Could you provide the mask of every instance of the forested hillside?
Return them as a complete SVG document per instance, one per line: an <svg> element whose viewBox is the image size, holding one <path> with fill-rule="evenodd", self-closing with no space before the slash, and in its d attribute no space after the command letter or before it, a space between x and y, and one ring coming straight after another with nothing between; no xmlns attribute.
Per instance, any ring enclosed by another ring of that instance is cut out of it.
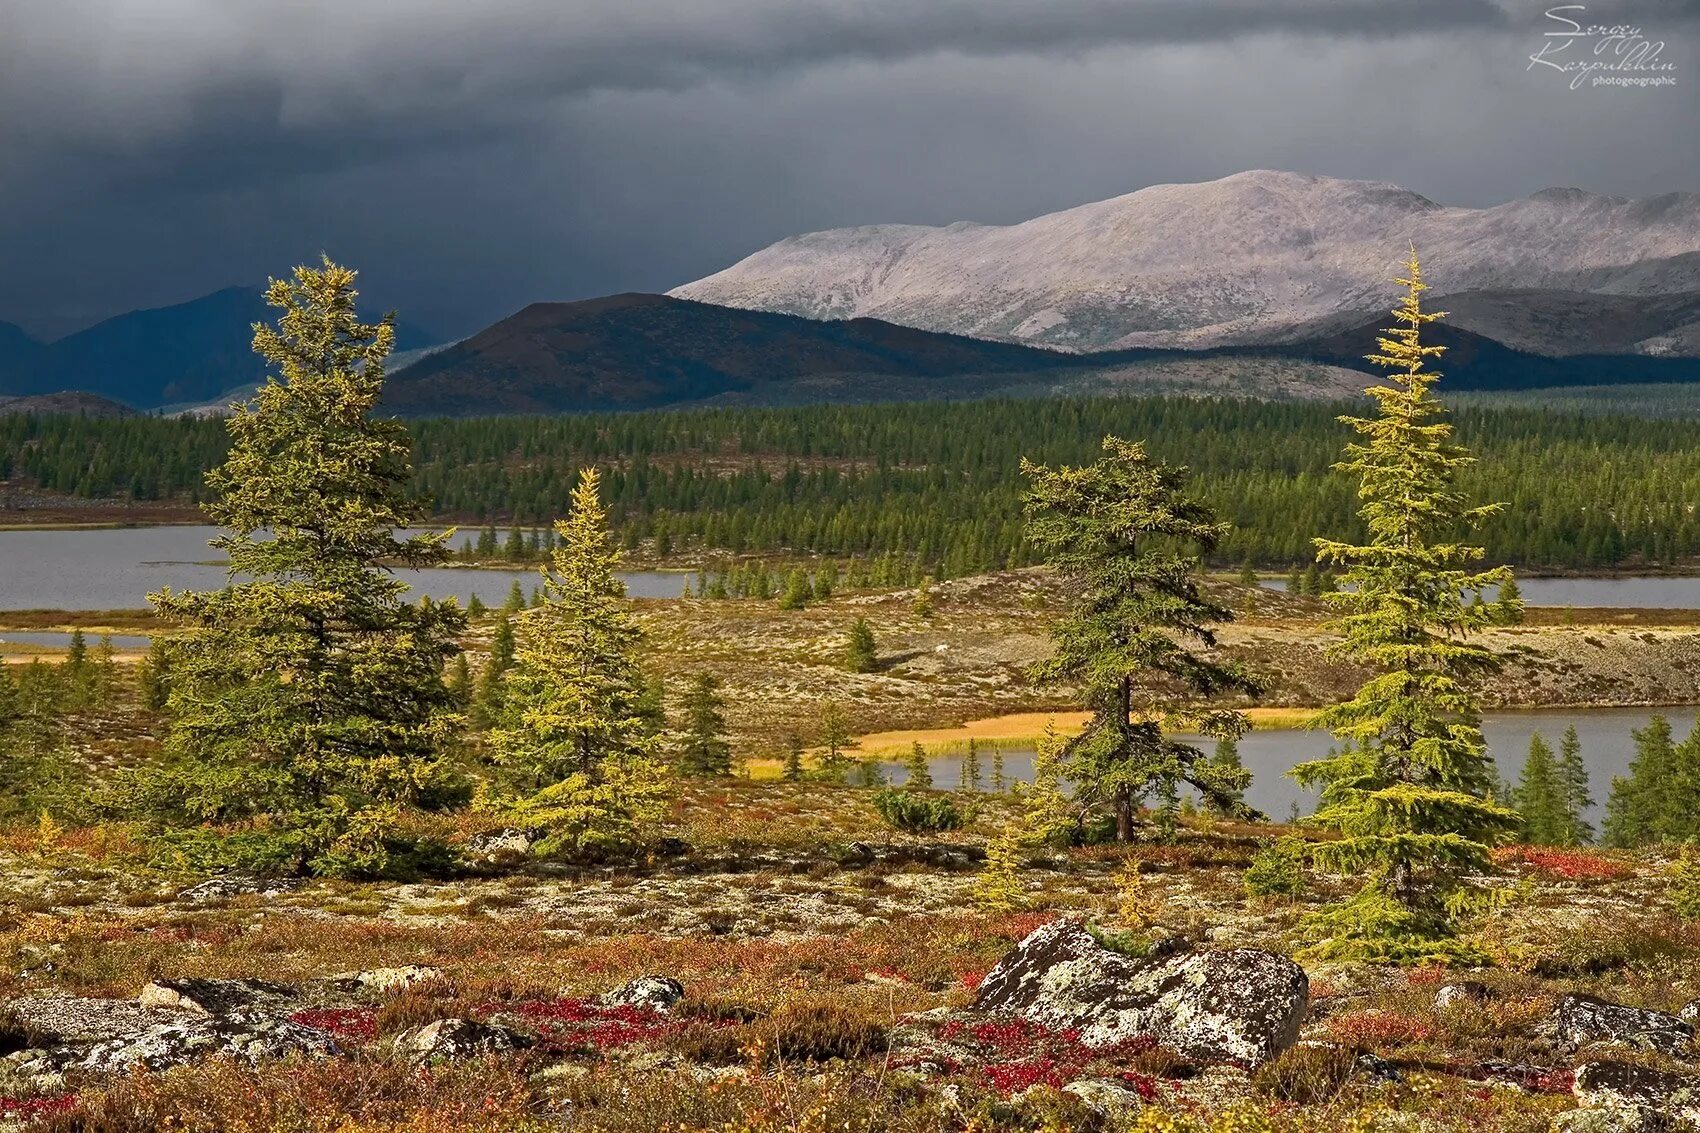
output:
<svg viewBox="0 0 1700 1133"><path fill-rule="evenodd" d="M417 485L433 498L439 515L465 523L539 523L562 513L578 467L600 464L612 517L629 544L657 538L672 549L911 556L953 575L1032 561L1020 533L1018 456L1063 463L1087 459L1105 433L1144 440L1155 457L1192 466L1203 495L1236 527L1216 554L1221 565L1251 560L1273 568L1308 560L1314 534L1356 535L1351 483L1330 471L1347 436L1338 405L1151 398L818 407L415 421L409 425L416 443ZM1480 456L1463 478L1471 498L1510 505L1483 530L1492 557L1522 565L1575 569L1673 563L1700 555L1700 533L1691 504L1700 497L1700 423L1475 407L1457 413L1459 438ZM0 476L15 488L146 501L198 498L203 471L222 460L226 434L220 421L161 419L97 421L71 417L0 418Z"/></svg>

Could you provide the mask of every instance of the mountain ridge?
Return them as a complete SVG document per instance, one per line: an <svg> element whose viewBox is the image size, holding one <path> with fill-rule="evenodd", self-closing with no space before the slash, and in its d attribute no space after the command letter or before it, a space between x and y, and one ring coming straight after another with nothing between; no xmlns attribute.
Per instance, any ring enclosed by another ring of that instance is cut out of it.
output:
<svg viewBox="0 0 1700 1133"><path fill-rule="evenodd" d="M1700 292L1700 193L1670 193L1643 199L1609 197L1577 189L1552 189L1483 209L1446 206L1389 182L1359 181L1254 169L1210 182L1153 186L1009 225L869 225L799 234L776 242L725 269L668 291L674 297L820 318L875 317L924 329L1079 350L1142 346L1206 347L1270 338L1325 317L1387 307L1407 243L1416 243L1438 292L1530 290L1634 295ZM1493 336L1493 324L1472 327Z"/></svg>

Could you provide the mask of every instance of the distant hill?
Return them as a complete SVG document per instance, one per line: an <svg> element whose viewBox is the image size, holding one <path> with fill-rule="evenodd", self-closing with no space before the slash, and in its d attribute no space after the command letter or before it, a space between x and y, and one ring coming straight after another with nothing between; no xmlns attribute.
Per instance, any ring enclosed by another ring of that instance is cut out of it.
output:
<svg viewBox="0 0 1700 1133"><path fill-rule="evenodd" d="M1386 309L1397 291L1389 281L1413 241L1442 307L1456 295L1459 325L1513 345L1556 353L1700 353L1693 298L1700 293L1700 194L1678 192L1634 201L1558 187L1488 208L1447 207L1394 184L1254 169L1205 183L1161 185L1008 225L870 225L800 234L769 245L721 271L672 290L677 298L820 318L874 317L929 330L1086 351L1138 346L1208 347L1290 341L1318 320ZM1542 322L1568 321L1540 346Z"/></svg>
<svg viewBox="0 0 1700 1133"><path fill-rule="evenodd" d="M18 327L10 323L0 322L0 395L16 386L20 387L25 378L39 370L43 364L44 346Z"/></svg>
<svg viewBox="0 0 1700 1133"><path fill-rule="evenodd" d="M77 391L62 391L54 393L18 397L0 397L0 416L17 415L78 415L94 418L119 418L137 416L137 411L125 405L93 394Z"/></svg>
<svg viewBox="0 0 1700 1133"><path fill-rule="evenodd" d="M917 330L873 319L825 321L641 294L626 294L579 302L535 304L390 376L385 405L403 416L529 414L713 404L763 405L1122 393L1189 393L1281 398L1341 397L1360 392L1376 369L1365 360L1385 317L1278 345L1221 347L1197 351L1151 348L1076 354ZM1634 355L1553 357L1518 351L1474 333L1440 323L1429 339L1450 349L1440 362L1450 389L1508 389L1617 383L1700 381L1700 359Z"/></svg>
<svg viewBox="0 0 1700 1133"><path fill-rule="evenodd" d="M701 401L831 375L879 375L904 379L913 395L931 379L963 374L1008 374L1079 367L1078 356L1023 346L921 331L873 319L828 322L724 307L648 294L624 294L577 302L535 304L391 376L385 403L399 412L413 414L546 413L600 409L638 409Z"/></svg>
<svg viewBox="0 0 1700 1133"><path fill-rule="evenodd" d="M5 332L0 331L0 394L23 395L70 389L83 390L146 410L173 403L201 403L227 390L263 381L267 366L251 349L252 323L273 320L277 312L266 304L259 288L232 287L182 304L122 314L25 354L21 363L7 368ZM397 323L397 350L406 350L429 345L433 339L416 328Z"/></svg>

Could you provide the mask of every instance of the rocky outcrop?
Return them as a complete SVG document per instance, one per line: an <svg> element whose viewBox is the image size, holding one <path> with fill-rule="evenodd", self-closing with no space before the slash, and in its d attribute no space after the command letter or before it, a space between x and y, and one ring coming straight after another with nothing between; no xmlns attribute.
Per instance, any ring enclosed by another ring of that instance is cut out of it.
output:
<svg viewBox="0 0 1700 1133"><path fill-rule="evenodd" d="M1309 979L1298 965L1284 956L1252 949L1198 952L1154 960L1134 960L1104 948L1079 923L1063 920L1041 927L1022 941L983 979L975 1006L979 1011L1011 1014L1052 1029L1078 1031L1082 1044L1104 1048L1145 1036L1185 1057L1207 1062L1262 1063L1296 1042L1308 1002Z"/></svg>
<svg viewBox="0 0 1700 1133"><path fill-rule="evenodd" d="M419 965L405 965L344 973L328 977L327 982L336 989L348 993L364 992L378 994L392 993L420 983L443 979L445 974L438 968Z"/></svg>
<svg viewBox="0 0 1700 1133"><path fill-rule="evenodd" d="M301 888L305 883L301 878L265 878L242 875L225 875L211 878L184 889L178 895L178 899L184 901L200 901L223 900L245 895L276 896Z"/></svg>
<svg viewBox="0 0 1700 1133"><path fill-rule="evenodd" d="M507 1027L463 1018L451 1018L436 1021L402 1033L394 1040L397 1051L418 1062L452 1062L513 1052L532 1045L529 1038Z"/></svg>
<svg viewBox="0 0 1700 1133"><path fill-rule="evenodd" d="M146 984L137 999L139 1007L183 1011L204 1016L235 1018L278 1013L297 997L296 990L285 985L250 979L237 980L196 978L173 979L163 978Z"/></svg>
<svg viewBox="0 0 1700 1133"><path fill-rule="evenodd" d="M1568 1133L1664 1133L1677 1130L1700 1130L1700 1078L1616 1060L1585 1063L1576 1069L1573 1090L1580 1109L1563 1124Z"/></svg>
<svg viewBox="0 0 1700 1133"><path fill-rule="evenodd" d="M1564 1050L1574 1051L1591 1044L1600 1043L1628 1045L1669 1055L1678 1055L1690 1047L1694 1034L1694 1027L1677 1016L1662 1012L1616 1004L1589 995L1575 994L1562 997L1552 1011L1537 1027L1537 1034Z"/></svg>
<svg viewBox="0 0 1700 1133"><path fill-rule="evenodd" d="M475 834L467 840L462 855L467 864L490 869L496 869L514 866L526 859L531 852L533 841L530 835L522 830L510 828Z"/></svg>
<svg viewBox="0 0 1700 1133"><path fill-rule="evenodd" d="M329 1033L284 1019L259 1019L243 1020L188 1017L169 1022L162 1022L94 1044L76 1065L79 1069L100 1073L120 1073L136 1068L162 1070L218 1055L253 1063L298 1055L327 1058L341 1052Z"/></svg>
<svg viewBox="0 0 1700 1133"><path fill-rule="evenodd" d="M684 998L685 988L681 982L670 977L645 976L631 981L626 984L603 995L600 999L602 1006L615 1007L622 1006L648 1008L661 1012L669 1011Z"/></svg>

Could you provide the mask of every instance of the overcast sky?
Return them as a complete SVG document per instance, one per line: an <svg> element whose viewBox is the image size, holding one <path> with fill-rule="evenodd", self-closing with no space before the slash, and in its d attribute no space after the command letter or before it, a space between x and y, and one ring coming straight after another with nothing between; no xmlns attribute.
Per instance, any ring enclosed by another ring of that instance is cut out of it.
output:
<svg viewBox="0 0 1700 1133"><path fill-rule="evenodd" d="M1564 75L1528 61L1559 25L1546 0L406 0L0 0L0 317L49 336L127 309L180 301L232 283L256 284L323 250L361 270L367 296L448 337L467 333L531 301L672 287L800 230L870 222L1008 222L1157 183L1202 180L1260 166L1396 182L1447 204L1487 205L1559 184L1632 197L1700 187L1700 0L1599 0L1568 14L1584 23L1633 23L1664 49L1676 86L1569 90Z"/></svg>

